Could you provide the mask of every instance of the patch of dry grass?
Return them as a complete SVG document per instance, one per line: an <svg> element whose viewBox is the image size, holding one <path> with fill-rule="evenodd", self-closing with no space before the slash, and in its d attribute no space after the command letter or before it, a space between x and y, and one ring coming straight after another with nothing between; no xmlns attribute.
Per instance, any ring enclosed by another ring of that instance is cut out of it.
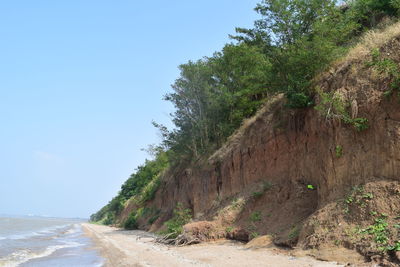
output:
<svg viewBox="0 0 400 267"><path fill-rule="evenodd" d="M247 200L243 197L237 197L239 198L235 198L227 205L218 210L217 214L213 217L214 221L219 221L223 225L231 224L235 222L236 221L238 216L242 211L246 204Z"/></svg>
<svg viewBox="0 0 400 267"><path fill-rule="evenodd" d="M255 115L249 118L244 120L240 128L235 131L228 139L223 146L212 155L209 159L211 161L217 161L225 156L236 147L239 145L248 129L249 129L254 125L259 118L264 117L268 114L272 112L276 106L276 104L281 103L285 99L283 93L274 96L267 100L263 107L259 109Z"/></svg>
<svg viewBox="0 0 400 267"><path fill-rule="evenodd" d="M338 62L339 63L351 62L355 60L364 58L369 55L372 49L382 47L384 44L393 39L400 36L400 22L397 22L390 25L383 29L377 29L366 32L359 43L355 47L351 49L347 55Z"/></svg>

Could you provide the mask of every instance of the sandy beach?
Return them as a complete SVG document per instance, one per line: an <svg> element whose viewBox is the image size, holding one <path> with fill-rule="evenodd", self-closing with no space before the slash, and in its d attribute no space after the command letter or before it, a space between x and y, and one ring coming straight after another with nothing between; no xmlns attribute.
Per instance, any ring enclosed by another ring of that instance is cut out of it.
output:
<svg viewBox="0 0 400 267"><path fill-rule="evenodd" d="M85 233L94 240L96 246L106 260L106 267L127 266L222 266L236 266L240 267L247 266L314 267L343 266L336 263L318 261L310 257L294 257L277 249L272 248L252 249L247 249L243 244L230 241L222 241L182 247L173 247L160 244L154 242L154 235L150 233L138 230L128 231L112 227L90 224L82 224Z"/></svg>

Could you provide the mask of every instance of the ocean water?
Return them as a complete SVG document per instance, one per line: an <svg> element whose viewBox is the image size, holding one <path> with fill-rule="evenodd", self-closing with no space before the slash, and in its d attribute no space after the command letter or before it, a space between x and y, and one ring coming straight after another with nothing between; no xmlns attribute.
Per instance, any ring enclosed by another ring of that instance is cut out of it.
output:
<svg viewBox="0 0 400 267"><path fill-rule="evenodd" d="M67 267L82 266L103 266L104 261L97 250L93 249L91 240L83 235L83 231L80 225L82 221L69 219L65 219L34 217L0 217L0 267L8 267L21 266L25 267L32 266L42 267L53 266Z"/></svg>

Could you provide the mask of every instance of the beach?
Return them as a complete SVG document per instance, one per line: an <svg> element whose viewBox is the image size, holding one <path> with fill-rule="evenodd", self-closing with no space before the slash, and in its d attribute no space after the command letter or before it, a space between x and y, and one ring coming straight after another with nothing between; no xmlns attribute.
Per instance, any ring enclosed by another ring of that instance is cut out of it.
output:
<svg viewBox="0 0 400 267"><path fill-rule="evenodd" d="M220 267L229 266L262 266L266 267L270 266L291 267L318 267L343 266L333 262L325 262L316 260L310 257L295 257L282 250L275 248L248 249L244 244L227 240L213 242L181 247L168 246L154 242L155 235L144 231L136 230L128 231L113 227L84 223L82 226L86 235L93 239L96 247L104 258L106 267L125 266L204 266L216 266Z"/></svg>

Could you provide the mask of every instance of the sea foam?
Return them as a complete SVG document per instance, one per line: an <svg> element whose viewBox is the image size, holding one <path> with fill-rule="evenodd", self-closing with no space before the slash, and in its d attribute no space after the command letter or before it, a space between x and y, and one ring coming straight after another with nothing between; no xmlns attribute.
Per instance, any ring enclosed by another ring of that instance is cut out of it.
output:
<svg viewBox="0 0 400 267"><path fill-rule="evenodd" d="M39 252L35 252L29 249L22 249L2 258L0 258L0 266L5 267L15 267L30 260L49 256L59 249L75 247L81 246L84 245L77 242L65 242L65 244L63 245L56 245L47 247L45 250Z"/></svg>

